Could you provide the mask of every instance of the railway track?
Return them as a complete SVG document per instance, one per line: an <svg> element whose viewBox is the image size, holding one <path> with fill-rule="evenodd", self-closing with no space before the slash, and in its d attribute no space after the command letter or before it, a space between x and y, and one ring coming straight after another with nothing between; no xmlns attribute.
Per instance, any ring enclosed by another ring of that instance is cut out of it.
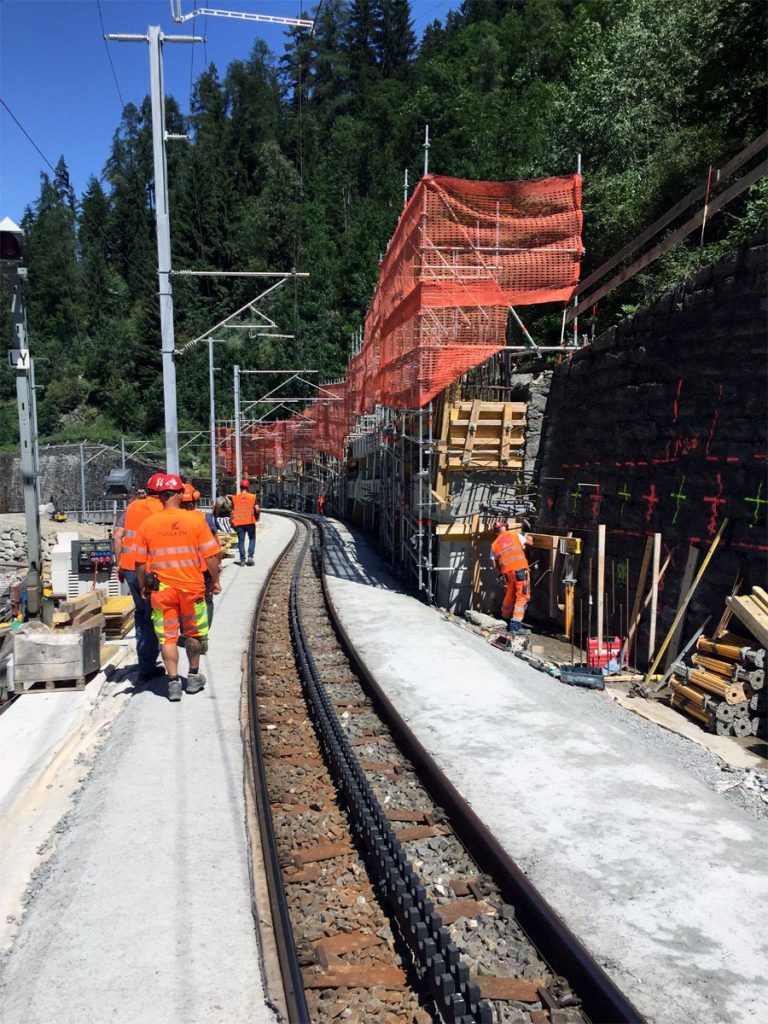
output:
<svg viewBox="0 0 768 1024"><path fill-rule="evenodd" d="M319 524L295 516L296 535L266 582L258 607L250 657L249 710L256 797L275 935L289 1022L359 1021L363 1024L429 1024L433 1021L486 1024L573 1024L643 1020L515 866L428 757L358 661L334 614L321 571L323 534Z"/></svg>

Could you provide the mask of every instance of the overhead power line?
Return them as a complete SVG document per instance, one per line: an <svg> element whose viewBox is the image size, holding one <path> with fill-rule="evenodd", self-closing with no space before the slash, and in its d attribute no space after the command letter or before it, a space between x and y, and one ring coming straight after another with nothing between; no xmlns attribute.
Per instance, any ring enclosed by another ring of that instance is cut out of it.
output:
<svg viewBox="0 0 768 1024"><path fill-rule="evenodd" d="M17 125L27 139L51 170L56 174L56 169L47 158L18 119L5 101L0 97L0 102Z"/></svg>
<svg viewBox="0 0 768 1024"><path fill-rule="evenodd" d="M112 59L111 54L107 40L100 0L96 0L101 27L103 40L117 91L121 105L121 111L124 109L125 105L119 85L115 67Z"/></svg>

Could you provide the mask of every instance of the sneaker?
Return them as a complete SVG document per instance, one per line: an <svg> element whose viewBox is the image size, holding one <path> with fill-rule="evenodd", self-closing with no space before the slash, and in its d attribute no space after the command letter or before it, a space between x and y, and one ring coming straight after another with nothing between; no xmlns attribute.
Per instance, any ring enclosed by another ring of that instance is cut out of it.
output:
<svg viewBox="0 0 768 1024"><path fill-rule="evenodd" d="M182 694L182 683L180 678L177 676L173 678L169 678L168 691L168 699L172 702L177 702L181 700Z"/></svg>
<svg viewBox="0 0 768 1024"><path fill-rule="evenodd" d="M254 561L252 558L248 558L246 562L246 566L254 566Z"/></svg>
<svg viewBox="0 0 768 1024"><path fill-rule="evenodd" d="M512 628L511 625L508 629L508 634L514 637L521 636L519 637L527 636L531 636L531 630L524 626L520 626L517 628Z"/></svg>
<svg viewBox="0 0 768 1024"><path fill-rule="evenodd" d="M239 561L239 560L234 562L235 565L241 567L245 565L246 563L243 561Z"/></svg>
<svg viewBox="0 0 768 1024"><path fill-rule="evenodd" d="M203 689L206 683L206 678L204 674L200 672L194 673L189 671L187 679L187 685L186 690L188 695L196 693Z"/></svg>

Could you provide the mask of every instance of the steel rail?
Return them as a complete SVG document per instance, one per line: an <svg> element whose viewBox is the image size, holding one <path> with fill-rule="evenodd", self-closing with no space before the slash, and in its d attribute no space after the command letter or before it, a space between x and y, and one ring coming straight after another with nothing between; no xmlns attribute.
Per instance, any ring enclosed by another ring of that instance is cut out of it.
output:
<svg viewBox="0 0 768 1024"><path fill-rule="evenodd" d="M299 597L300 576L311 537L323 538L314 521L297 515L309 527L294 569L290 600L290 627L310 712L325 750L326 762L344 796L352 823L352 833L366 846L371 866L378 875L378 881L399 924L402 936L410 948L441 1015L448 1024L492 1024L493 1014L491 1004L481 999L479 986L470 979L469 969L433 904L427 897L426 890L397 837L354 752L319 675L301 620ZM315 570L322 581L322 564L315 564Z"/></svg>
<svg viewBox="0 0 768 1024"><path fill-rule="evenodd" d="M265 774L256 692L256 640L265 599L276 570L298 543L300 531L296 528L292 540L270 570L260 591L254 616L248 652L248 701L250 721L250 738L254 783L254 792L259 821L275 938L282 977L288 1017L292 1024L310 1024L311 1020L305 997L302 975L292 931L292 927L282 878L281 865L273 828L269 797Z"/></svg>
<svg viewBox="0 0 768 1024"><path fill-rule="evenodd" d="M514 905L519 923L543 958L554 972L565 977L582 1002L583 1009L593 1024L645 1024L645 1019L624 995L513 860L441 770L402 718L354 647L342 623L329 591L324 570L320 575L323 592L330 616L344 651L404 754L412 761L433 800L447 811L457 835L483 871L491 875L499 886L505 898ZM326 523L320 525L324 559L326 543Z"/></svg>

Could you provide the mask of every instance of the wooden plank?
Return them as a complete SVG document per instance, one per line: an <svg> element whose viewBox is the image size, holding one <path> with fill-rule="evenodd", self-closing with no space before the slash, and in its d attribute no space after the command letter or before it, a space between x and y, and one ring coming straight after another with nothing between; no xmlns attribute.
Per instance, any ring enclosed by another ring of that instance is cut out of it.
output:
<svg viewBox="0 0 768 1024"><path fill-rule="evenodd" d="M440 836L445 834L445 830L439 826L425 825L412 825L397 830L396 835L399 840L404 842L409 841Z"/></svg>
<svg viewBox="0 0 768 1024"><path fill-rule="evenodd" d="M642 612L641 604L650 560L653 546L653 537L647 539L635 594L631 616L628 620L627 637L623 643L619 658L619 665L623 662L625 652L631 652L632 640L635 631L639 623Z"/></svg>
<svg viewBox="0 0 768 1024"><path fill-rule="evenodd" d="M337 957L350 952L363 949L382 944L385 940L375 934L366 933L361 931L353 931L327 936L312 940L312 944L317 952L321 952L326 957Z"/></svg>
<svg viewBox="0 0 768 1024"><path fill-rule="evenodd" d="M543 987L546 983L544 978L529 979L497 977L486 975L481 975L471 977L479 986L482 999L509 1001L514 1000L531 1003L539 1001L539 988Z"/></svg>
<svg viewBox="0 0 768 1024"><path fill-rule="evenodd" d="M480 533L479 529L480 523L480 515L475 513L472 517L470 529L471 551L471 588L470 609L476 609L477 605L477 599L480 588L480 572L481 568L479 547ZM484 531L482 536L487 538L488 534ZM489 531L490 535L493 536L493 531Z"/></svg>
<svg viewBox="0 0 768 1024"><path fill-rule="evenodd" d="M659 574L661 551L661 533L654 533L653 540L651 599L649 626L648 661L650 662L655 651L659 584Z"/></svg>
<svg viewBox="0 0 768 1024"><path fill-rule="evenodd" d="M699 227L703 222L705 212L703 208L684 224L649 251L567 312L565 322L570 324L581 312L589 308L620 285L633 277L665 252ZM707 215L711 217L750 186L768 173L768 161L764 161L748 172L727 190L710 202Z"/></svg>
<svg viewBox="0 0 768 1024"><path fill-rule="evenodd" d="M606 528L605 524L599 524L597 534L597 612L597 636L598 664L600 664L603 651L604 627L604 604L605 582L605 556Z"/></svg>
<svg viewBox="0 0 768 1024"><path fill-rule="evenodd" d="M679 611L686 594L691 585L698 561L699 550L690 545L683 574L676 612ZM665 672L669 670L671 666L676 659L679 651L684 627L684 621L682 617L671 639L664 665Z"/></svg>
<svg viewBox="0 0 768 1024"><path fill-rule="evenodd" d="M423 810L400 810L387 808L385 812L387 819L394 822L428 822L428 812Z"/></svg>
<svg viewBox="0 0 768 1024"><path fill-rule="evenodd" d="M742 596L726 597L726 604L732 609L734 614L744 626L746 626L763 647L768 647L768 613L762 610L757 602L748 597Z"/></svg>
<svg viewBox="0 0 768 1024"><path fill-rule="evenodd" d="M352 845L348 842L338 842L340 843L320 844L312 847L293 849L290 855L296 867L303 867L309 864L342 856L348 856L354 852Z"/></svg>
<svg viewBox="0 0 768 1024"><path fill-rule="evenodd" d="M341 987L356 988L370 988L379 986L398 989L406 987L406 973L396 966L334 964L333 968L325 969L315 967L302 970L302 978L305 989L337 988Z"/></svg>
<svg viewBox="0 0 768 1024"><path fill-rule="evenodd" d="M435 909L440 916L444 925L448 926L463 917L473 918L485 914L495 915L497 910L485 902L470 898L439 905Z"/></svg>
<svg viewBox="0 0 768 1024"><path fill-rule="evenodd" d="M476 437L477 424L480 414L482 404L478 401L473 401L468 425L463 457L463 462L467 463L471 461Z"/></svg>
<svg viewBox="0 0 768 1024"><path fill-rule="evenodd" d="M672 207L663 214L658 219L578 284L575 291L576 295L582 294L595 282L599 280L628 256L664 228L696 201L705 197L708 183L706 178ZM764 132L756 140L746 147L722 168L717 170L712 177L713 182L723 181L750 159L768 145L768 132Z"/></svg>
<svg viewBox="0 0 768 1024"><path fill-rule="evenodd" d="M529 546L533 548L544 550L558 550L562 541L565 545L566 553L573 554L581 554L581 539L569 536L561 535L555 535L536 533L527 533L526 535L529 539Z"/></svg>

